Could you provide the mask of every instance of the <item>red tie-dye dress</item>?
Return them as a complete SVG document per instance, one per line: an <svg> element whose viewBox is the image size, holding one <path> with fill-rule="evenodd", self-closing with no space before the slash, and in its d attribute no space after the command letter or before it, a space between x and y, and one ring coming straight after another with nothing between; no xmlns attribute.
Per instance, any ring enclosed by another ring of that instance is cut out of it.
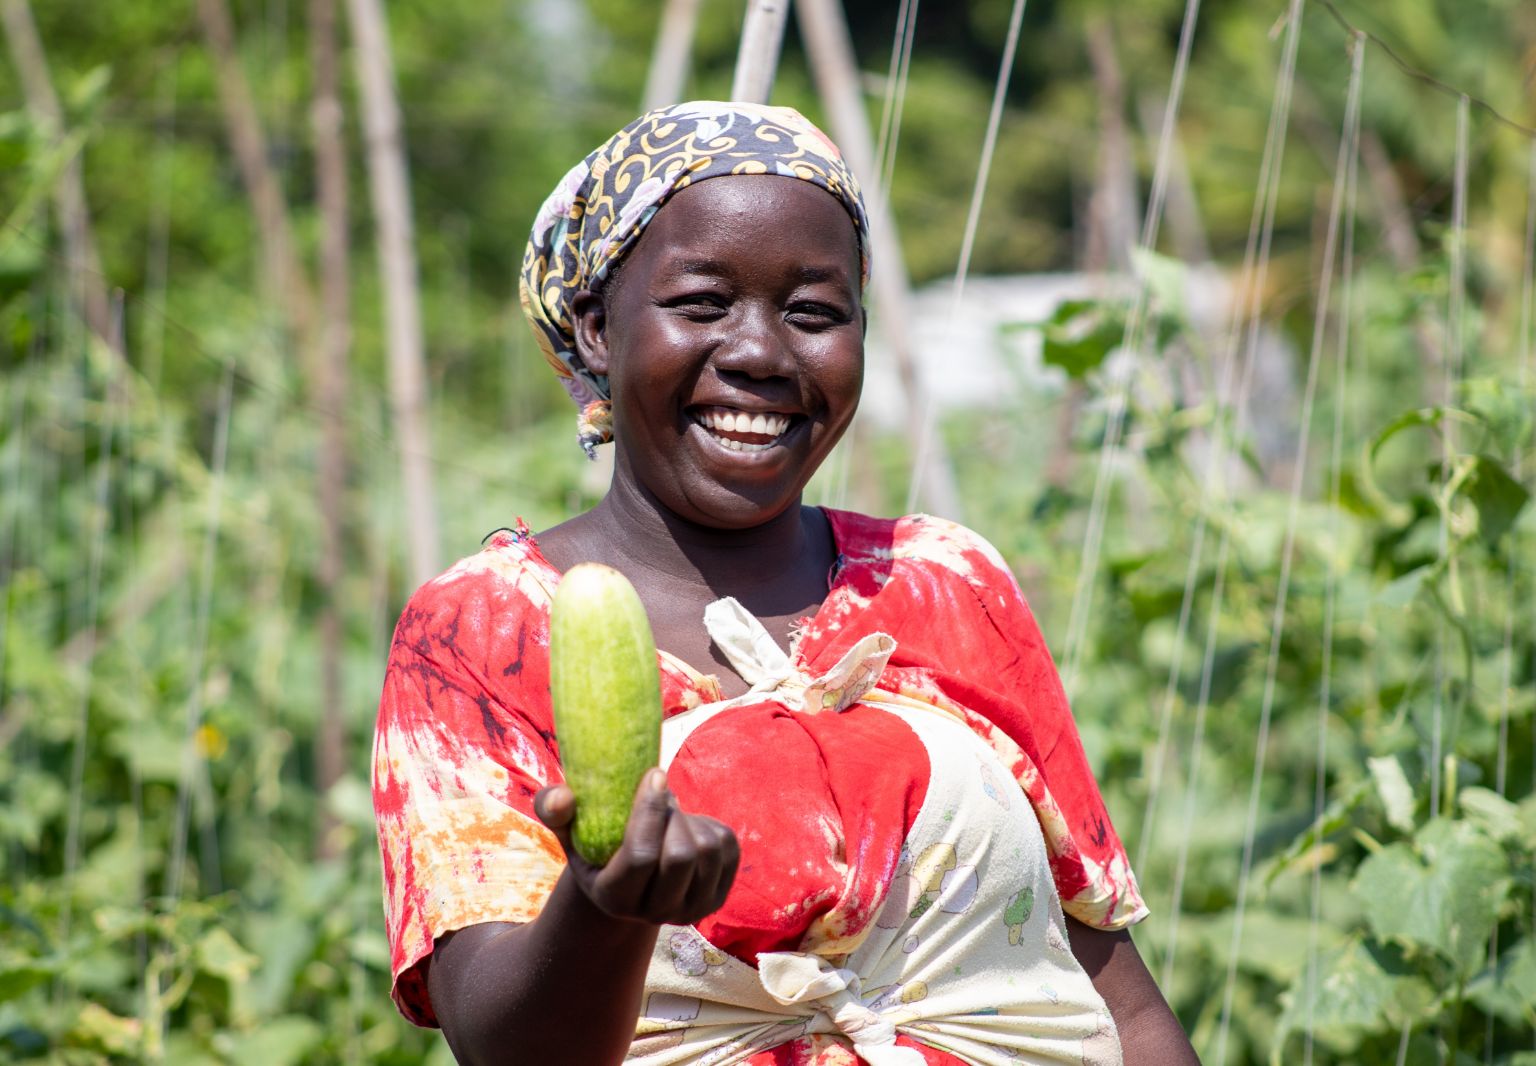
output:
<svg viewBox="0 0 1536 1066"><path fill-rule="evenodd" d="M548 696L548 608L560 576L525 529L494 533L485 547L415 593L394 634L375 737L374 797L383 862L385 906L396 1005L415 1024L436 1025L425 979L435 937L481 922L523 922L535 919L564 867L560 847L532 812L533 795L562 777ZM1054 664L1019 588L994 548L965 528L927 515L884 520L828 510L839 558L821 609L799 626L789 659L807 678L824 674L873 633L893 637L894 648L873 684L888 700L935 710L968 728L1028 799L1013 810L1035 815L1061 910L1087 924L1115 930L1141 919L1145 908L1083 752ZM736 830L743 852L738 875L724 907L694 927L706 948L754 966L760 954L856 945L874 927L893 885L913 864L904 849L930 786L929 750L908 725L870 698L818 714L773 696L741 701L691 732L669 768L669 781L683 808L718 818ZM673 717L721 700L718 683L663 651L659 657L665 713ZM809 1035L740 1060L757 1064L855 1063L849 1043L835 1036ZM966 1061L901 1034L896 1043L920 1049L929 1064Z"/></svg>

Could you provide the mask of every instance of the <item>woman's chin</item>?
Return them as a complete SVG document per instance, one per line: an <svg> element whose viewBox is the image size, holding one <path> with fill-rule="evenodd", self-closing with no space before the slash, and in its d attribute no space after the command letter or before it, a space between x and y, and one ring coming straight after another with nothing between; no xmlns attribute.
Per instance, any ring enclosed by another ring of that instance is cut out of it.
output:
<svg viewBox="0 0 1536 1066"><path fill-rule="evenodd" d="M799 504L802 486L788 487L754 486L750 489L716 484L703 492L693 492L675 502L663 497L662 502L679 517L695 525L720 530L747 530L767 524Z"/></svg>

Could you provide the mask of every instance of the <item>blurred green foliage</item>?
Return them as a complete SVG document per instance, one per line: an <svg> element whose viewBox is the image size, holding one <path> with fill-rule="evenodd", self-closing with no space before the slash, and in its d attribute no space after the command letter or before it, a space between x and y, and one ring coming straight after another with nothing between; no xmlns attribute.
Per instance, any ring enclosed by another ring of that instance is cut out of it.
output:
<svg viewBox="0 0 1536 1066"><path fill-rule="evenodd" d="M228 150L210 61L188 4L51 0L32 4L68 119L61 138L26 112L14 70L0 65L0 1061L256 1064L449 1062L440 1038L408 1027L391 1007L365 754L391 625L408 592L360 133L349 111L354 254L347 565L341 589L349 773L324 796L314 788L319 706L319 521L313 478L320 420L280 314L258 291L255 224ZM1137 941L1209 1062L1230 994L1227 1063L1300 1059L1310 1031L1317 1062L1533 1062L1536 944L1533 934L1536 508L1529 506L1533 396L1518 324L1527 140L1474 113L1466 371L1453 396L1432 396L1426 338L1444 337L1455 102L1397 72L1374 47L1367 58L1365 129L1382 147L1420 254L1407 265L1388 254L1380 190L1362 177L1353 377L1342 394L1325 371L1286 607L1242 942L1232 951L1237 881L1287 515L1284 476L1211 401L1220 348L1173 297L1189 280L1176 257L1143 256L1157 315L1136 377L1076 693L1080 724L1154 912ZM624 0L397 1L389 6L414 187L444 541L455 556L520 515L540 529L591 503L602 489L574 446L571 412L520 321L514 288L527 222L558 176L635 109L656 24L656 5ZM972 269L995 274L1074 267L1096 169L1099 101L1082 40L1094 19L1113 29L1143 190L1155 150L1141 123L1165 95L1183 3L1031 3ZM1072 377L944 420L969 521L1005 551L1053 639L1066 632L1125 303L1111 299L1066 304L1044 328L1044 359ZM954 267L1010 3L923 5L891 197L914 279L941 279ZM1183 158L1215 259L1233 264L1246 239L1285 6L1206 1L1181 119ZM1310 6L1265 300L1268 320L1305 352L1348 60L1340 27ZM1515 0L1341 7L1415 65L1529 123L1528 53L1536 39L1536 10ZM305 5L291 0L234 3L242 50L307 263L317 241ZM79 155L107 279L122 295L126 363L87 335L49 203L65 161ZM866 425L862 451L817 480L817 498L893 513L905 499L910 440ZM727 93L740 5L704 4L691 91ZM896 5L860 0L847 5L876 118ZM822 114L792 33L775 99ZM1205 627L1220 577L1207 715L1197 724ZM1197 520L1207 523L1185 641L1177 638ZM1204 457L1217 442L1239 457L1212 485ZM1347 451L1333 469L1324 428L1344 415ZM1442 463L1440 432L1453 422L1457 445ZM1229 538L1227 573L1217 575L1216 539Z"/></svg>

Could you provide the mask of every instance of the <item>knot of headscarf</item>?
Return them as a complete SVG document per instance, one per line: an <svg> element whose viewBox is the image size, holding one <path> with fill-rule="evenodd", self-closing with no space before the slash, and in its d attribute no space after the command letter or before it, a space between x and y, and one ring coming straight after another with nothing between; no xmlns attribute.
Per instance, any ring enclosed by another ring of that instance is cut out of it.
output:
<svg viewBox="0 0 1536 1066"><path fill-rule="evenodd" d="M607 377L591 372L576 351L571 303L578 292L596 289L639 238L660 207L681 188L706 179L725 176L775 174L809 181L839 199L853 220L859 238L863 281L869 279L868 221L858 184L833 143L815 126L793 109L736 102L693 101L651 111L630 123L570 170L541 207L533 226L521 270L520 301L544 355L579 408L578 437L590 457L596 445L612 439Z"/></svg>

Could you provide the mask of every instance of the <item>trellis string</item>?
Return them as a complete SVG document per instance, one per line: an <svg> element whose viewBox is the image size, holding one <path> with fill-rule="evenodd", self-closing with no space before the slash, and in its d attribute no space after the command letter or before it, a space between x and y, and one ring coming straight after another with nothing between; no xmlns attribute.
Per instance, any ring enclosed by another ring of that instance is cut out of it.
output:
<svg viewBox="0 0 1536 1066"><path fill-rule="evenodd" d="M1271 622L1271 636L1254 755L1223 1000L1216 1044L1216 1064L1225 1063L1235 993L1237 964L1242 942L1259 812L1259 804L1276 688L1279 654L1285 627L1285 612L1294 560L1296 539L1321 354L1324 341L1344 195L1347 182L1348 154L1357 140L1360 85L1360 66L1352 68L1345 123L1335 173L1304 396L1292 469L1292 478L1276 600ZM1296 2L1294 18L1300 21L1300 0Z"/></svg>
<svg viewBox="0 0 1536 1066"><path fill-rule="evenodd" d="M1449 482L1456 451L1455 420L1447 413L1455 403L1463 353L1464 335L1466 204L1469 100L1464 94L1458 101L1451 232L1449 241L1450 275L1445 328L1446 343L1441 392L1441 476ZM1447 638L1444 602L1437 614L1434 660L1434 683L1431 713L1430 764L1430 815L1440 814L1442 793L1444 710L1448 680L1445 661ZM1456 578L1449 550L1449 513L1451 501L1446 494L1441 499L1437 538L1438 579L1447 581L1454 601Z"/></svg>
<svg viewBox="0 0 1536 1066"><path fill-rule="evenodd" d="M1214 511L1213 495L1229 438L1235 440L1244 432L1258 337L1257 329L1243 329L1245 324L1259 316L1268 267L1299 41L1301 0L1293 0L1261 162L1241 276L1249 280L1249 291L1234 303L1227 330L1206 477L1202 478L1201 499L1197 520L1201 544L1205 525ZM1230 550L1231 523L1222 523L1218 544L1189 760L1181 831L1178 838L1162 979L1165 987L1173 976L1184 883L1198 797L1198 783ZM1194 596L1193 565L1186 580L1185 597ZM1237 378L1230 395L1226 390L1236 372Z"/></svg>
<svg viewBox="0 0 1536 1066"><path fill-rule="evenodd" d="M947 334L951 335L961 306L983 202L1003 113L1007 90L1013 70L1026 0L1014 0L974 185L955 274ZM914 511L920 493L922 474L928 462L936 413L931 399L924 396L920 401L916 419L918 427L905 510Z"/></svg>
<svg viewBox="0 0 1536 1066"><path fill-rule="evenodd" d="M110 364L102 398L105 414L100 428L87 566L86 613L82 631L85 638L84 676L80 682L71 759L70 780L63 863L65 889L62 907L60 942L68 944L73 914L73 881L79 861L85 763L89 744L90 704L93 692L102 575L107 532L111 524L111 490L120 402L113 378L118 368L116 362ZM111 328L120 350L123 314L120 290L113 300ZM85 399L88 387L83 379L80 390L80 421L82 442L86 436ZM82 369L82 379L89 373L89 359Z"/></svg>
<svg viewBox="0 0 1536 1066"><path fill-rule="evenodd" d="M173 904L180 900L183 888L190 807L200 761L197 745L197 733L202 723L205 656L208 642L217 543L220 529L233 403L234 366L231 360L226 367L221 387L209 486L208 510L200 570L199 596L189 677L189 689L184 726L182 759L176 794L175 815L165 889Z"/></svg>
<svg viewBox="0 0 1536 1066"><path fill-rule="evenodd" d="M1104 437L1100 447L1094 485L1084 539L1082 559L1075 585L1063 655L1063 681L1070 697L1074 692L1095 584L1107 511L1110 480L1118 461L1129 382L1128 377L1117 382L1109 400ZM1149 252L1155 250L1165 204L1177 130L1177 122L1200 10L1200 0L1186 0L1178 47L1163 118L1150 196L1143 222L1141 248ZM1135 298L1122 335L1121 350L1134 358L1139 351L1149 295L1146 277L1138 277Z"/></svg>
<svg viewBox="0 0 1536 1066"><path fill-rule="evenodd" d="M1340 305L1334 373L1334 424L1329 456L1329 556L1325 566L1321 667L1317 710L1312 853L1307 952L1306 1018L1304 1029L1303 1065L1311 1066L1314 1056L1315 1034L1314 1011L1319 993L1318 944L1322 905L1322 871L1325 856L1323 826L1326 810L1328 758L1328 721L1331 713L1339 549L1342 532L1343 441L1350 390L1350 345L1357 325L1354 296L1354 262L1365 39L1357 34L1350 39L1351 73L1344 132L1340 150L1345 173L1344 184L1346 205L1340 275Z"/></svg>
<svg viewBox="0 0 1536 1066"><path fill-rule="evenodd" d="M880 127L875 155L875 175L883 202L889 203L896 155L909 79L917 13L920 0L901 0L892 46L891 58L886 80Z"/></svg>

